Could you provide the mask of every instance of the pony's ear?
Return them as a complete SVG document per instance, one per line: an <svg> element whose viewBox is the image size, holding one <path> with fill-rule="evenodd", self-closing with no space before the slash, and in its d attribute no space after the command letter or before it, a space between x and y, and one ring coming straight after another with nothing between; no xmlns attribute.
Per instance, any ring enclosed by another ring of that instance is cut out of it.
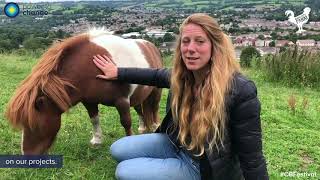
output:
<svg viewBox="0 0 320 180"><path fill-rule="evenodd" d="M48 101L47 97L43 96L40 96L36 98L35 104L35 108L39 111L43 110L44 109L48 106Z"/></svg>

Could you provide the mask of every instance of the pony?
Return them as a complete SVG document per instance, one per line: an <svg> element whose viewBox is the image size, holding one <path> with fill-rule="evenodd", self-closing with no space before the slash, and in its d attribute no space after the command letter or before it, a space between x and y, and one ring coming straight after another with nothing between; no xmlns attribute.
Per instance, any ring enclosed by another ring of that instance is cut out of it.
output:
<svg viewBox="0 0 320 180"><path fill-rule="evenodd" d="M112 58L118 67L163 68L161 56L157 48L150 42L140 39L125 39L111 34L101 29L94 29L85 33L68 38L54 44L43 54L39 61L33 68L30 75L23 80L9 101L5 115L8 120L14 127L22 130L21 150L23 154L33 155L38 154L46 154L53 143L61 126L61 115L71 107L81 102L87 110L93 126L93 136L90 142L93 145L98 145L102 143L102 132L99 121L99 115L98 104L116 107L120 117L120 121L125 130L127 136L132 135L130 108L132 105L139 116L140 121L138 130L141 134L147 130L154 130L159 124L159 104L161 96L161 89L155 87L131 84L115 81L107 81L95 77L102 72L93 63L93 56L99 54L104 54Z"/></svg>

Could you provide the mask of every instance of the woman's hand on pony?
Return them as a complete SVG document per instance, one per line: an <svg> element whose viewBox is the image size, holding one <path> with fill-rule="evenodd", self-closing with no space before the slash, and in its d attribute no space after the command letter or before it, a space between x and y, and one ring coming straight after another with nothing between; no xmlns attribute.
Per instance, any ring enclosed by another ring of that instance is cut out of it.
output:
<svg viewBox="0 0 320 180"><path fill-rule="evenodd" d="M95 55L93 59L94 64L104 73L102 75L98 75L95 77L107 80L116 80L118 75L118 69L116 65L113 60L105 55Z"/></svg>

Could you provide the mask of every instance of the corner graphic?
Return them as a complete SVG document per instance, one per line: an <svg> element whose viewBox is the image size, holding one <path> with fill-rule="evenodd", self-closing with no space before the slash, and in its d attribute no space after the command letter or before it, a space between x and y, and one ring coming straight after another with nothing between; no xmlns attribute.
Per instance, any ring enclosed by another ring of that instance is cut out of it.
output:
<svg viewBox="0 0 320 180"><path fill-rule="evenodd" d="M288 21L298 26L298 31L295 33L301 33L305 31L302 26L303 26L303 24L307 23L309 19L309 14L311 10L311 8L307 7L305 9L304 7L303 13L300 15L296 17L294 16L294 12L290 10L287 10L285 13L286 16L288 16Z"/></svg>
<svg viewBox="0 0 320 180"><path fill-rule="evenodd" d="M4 11L5 15L11 18L12 18L16 17L19 13L20 12L20 8L19 8L18 4L10 2L11 3L7 3L4 8Z"/></svg>

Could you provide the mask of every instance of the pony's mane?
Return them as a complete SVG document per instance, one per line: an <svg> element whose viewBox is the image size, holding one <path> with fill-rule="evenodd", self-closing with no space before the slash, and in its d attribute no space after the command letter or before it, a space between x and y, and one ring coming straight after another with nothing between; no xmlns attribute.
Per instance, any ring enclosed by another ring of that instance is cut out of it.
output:
<svg viewBox="0 0 320 180"><path fill-rule="evenodd" d="M99 28L95 28L89 29L88 33L86 34L89 34L91 38L92 38L103 35L113 35L113 32L108 30L103 27Z"/></svg>
<svg viewBox="0 0 320 180"><path fill-rule="evenodd" d="M43 54L39 61L36 65L32 70L31 74L24 80L22 82L16 90L9 103L8 104L6 112L6 117L11 123L15 127L21 127L21 125L28 126L33 129L37 125L39 114L40 113L35 107L35 103L38 96L45 95L60 108L63 112L68 110L71 105L71 100L66 90L67 86L73 88L75 87L68 81L59 77L58 72L58 67L66 51L79 44L89 40L88 35L84 34L69 38L53 45Z"/></svg>

